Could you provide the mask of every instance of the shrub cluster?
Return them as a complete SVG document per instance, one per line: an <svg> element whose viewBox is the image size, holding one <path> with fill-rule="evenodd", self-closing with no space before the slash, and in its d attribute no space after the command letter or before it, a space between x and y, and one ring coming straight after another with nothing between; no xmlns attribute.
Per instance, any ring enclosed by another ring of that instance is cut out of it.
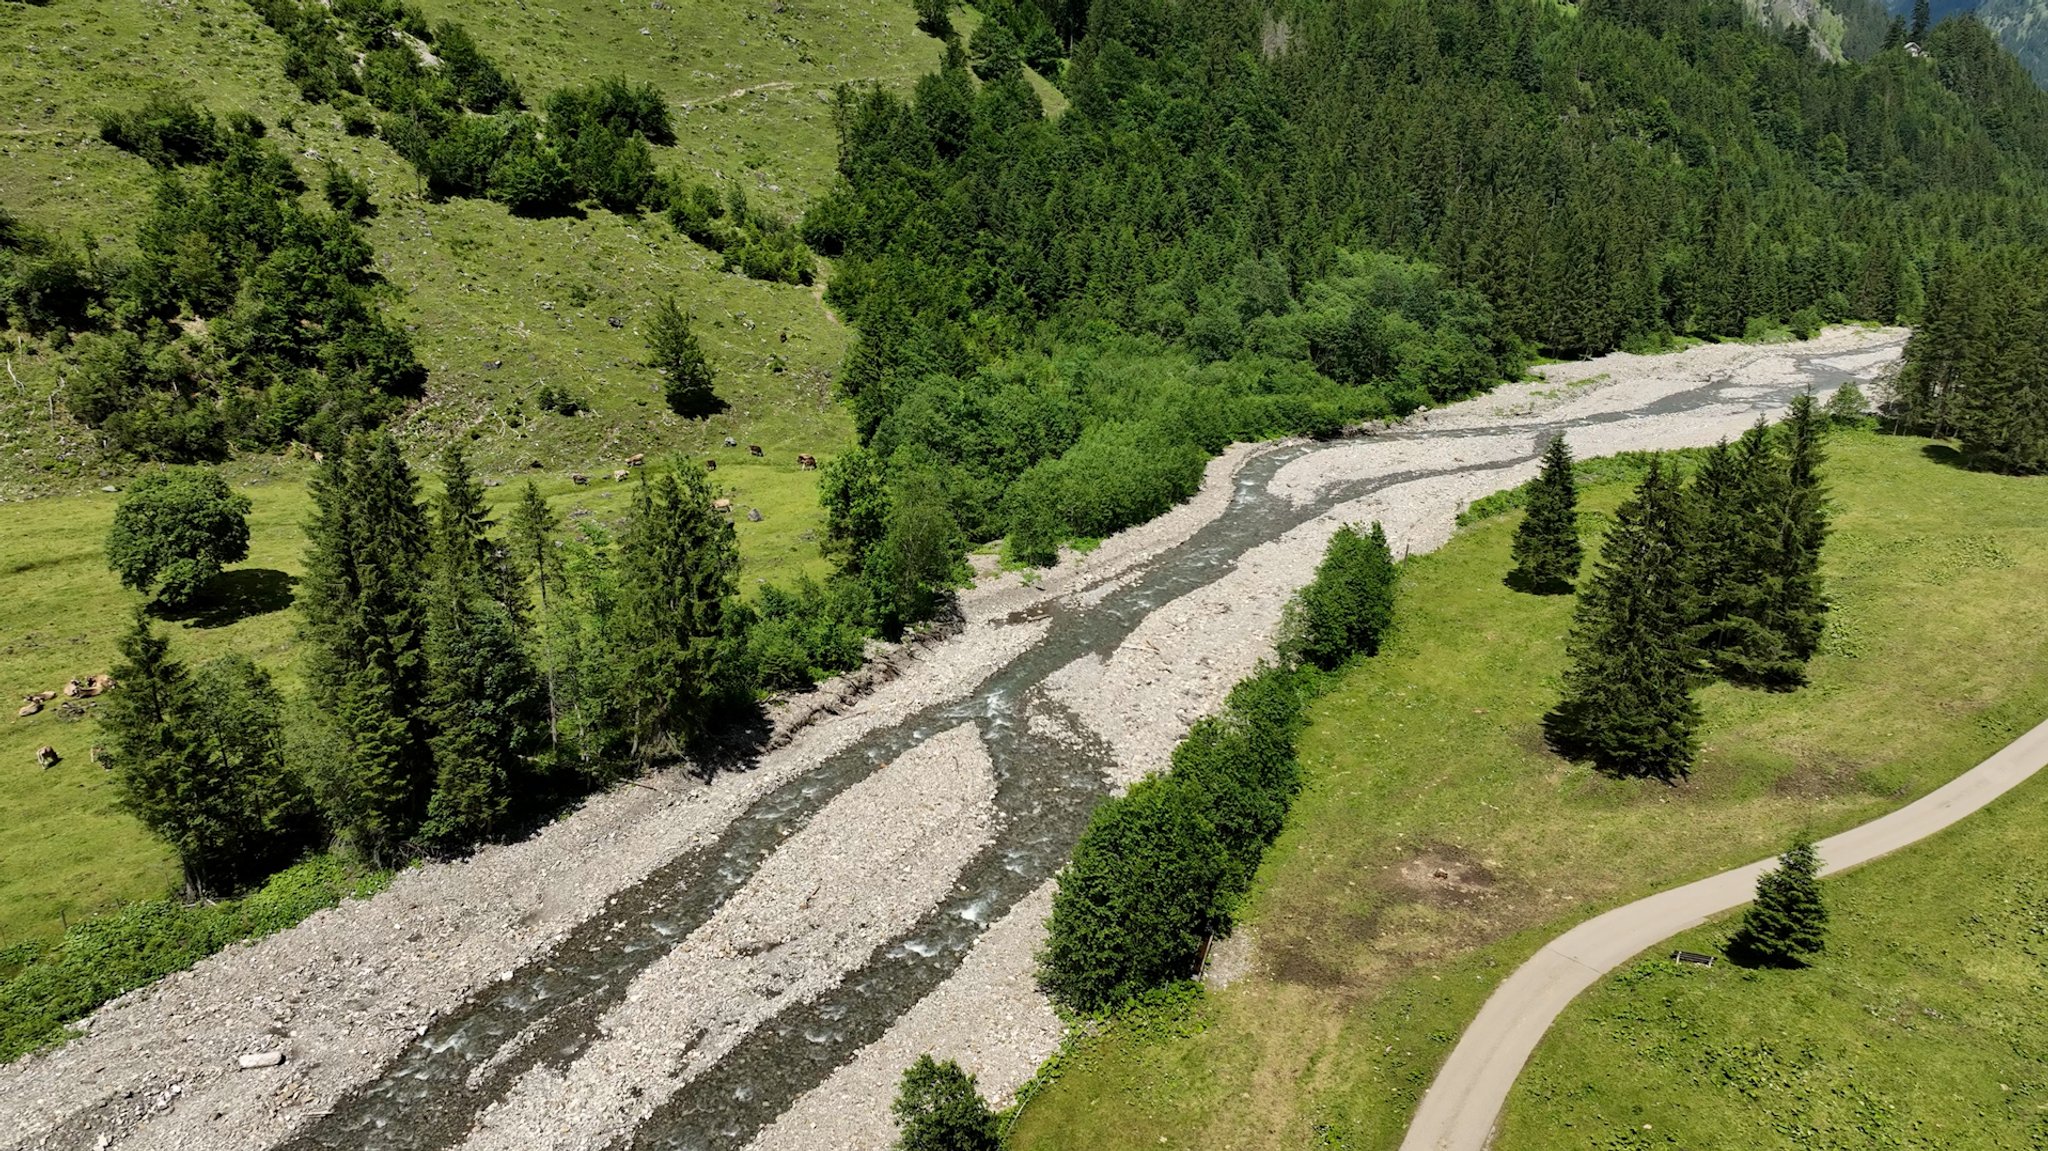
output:
<svg viewBox="0 0 2048 1151"><path fill-rule="evenodd" d="M1060 879L1041 962L1040 982L1058 1001L1077 1011L1098 1012L1151 988L1194 976L1208 940L1229 933L1237 904L1249 886L1265 849L1278 833L1300 778L1293 748L1316 673L1270 666L1235 687L1221 715L1200 720L1175 750L1169 773L1149 777L1098 808Z"/></svg>
<svg viewBox="0 0 2048 1151"><path fill-rule="evenodd" d="M133 258L86 257L67 245L15 224L0 230L0 310L27 331L76 343L72 373L62 397L72 414L101 433L112 446L146 459L181 461L219 458L232 447L276 447L298 439L331 448L348 432L380 422L421 386L425 375L405 332L382 316L372 250L357 224L353 189L340 194L347 212L310 210L299 198L304 188L288 157L247 122L212 129L210 117L169 113L175 101L159 101L119 120L114 134L148 152L178 156L189 168L161 171L150 208L138 224ZM210 127L171 130L171 122Z"/></svg>

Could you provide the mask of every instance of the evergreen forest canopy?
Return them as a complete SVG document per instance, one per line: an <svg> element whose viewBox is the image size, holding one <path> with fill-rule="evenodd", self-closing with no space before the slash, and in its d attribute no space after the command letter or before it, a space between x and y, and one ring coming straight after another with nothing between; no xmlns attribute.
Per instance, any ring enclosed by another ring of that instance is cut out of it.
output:
<svg viewBox="0 0 2048 1151"><path fill-rule="evenodd" d="M1061 539L1095 537L1151 515L1194 488L1203 456L1234 439L1329 431L1343 422L1445 401L1517 375L1531 353L1567 357L1851 321L1918 322L1933 278L1967 253L2035 241L2048 162L2048 100L1980 25L1964 17L1932 29L1923 60L1895 46L1858 65L1822 61L1801 36L1762 33L1735 3L1593 0L1574 8L1484 0L1333 0L1275 13L1262 4L1108 0L1039 8L1072 49L1060 76L1071 107L1047 120L1013 57L950 41L947 64L904 98L878 89L845 94L840 105L842 182L803 221L812 245L840 257L830 291L860 332L841 379L866 446L827 481L833 534L860 572L878 519L845 516L864 491L939 490L965 538L1009 537L1017 557L1042 563Z"/></svg>

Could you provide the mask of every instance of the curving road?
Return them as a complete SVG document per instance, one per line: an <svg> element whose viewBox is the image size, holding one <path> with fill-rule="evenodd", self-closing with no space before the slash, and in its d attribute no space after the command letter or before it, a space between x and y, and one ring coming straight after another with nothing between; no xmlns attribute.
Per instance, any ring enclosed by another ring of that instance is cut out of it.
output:
<svg viewBox="0 0 2048 1151"><path fill-rule="evenodd" d="M1493 993L1461 1038L1424 1097L1402 1143L1402 1151L1485 1151L1511 1087L1548 1029L1575 997L1610 971L1659 942L1751 900L1758 876L1776 863L1764 860L1650 896L1603 914L1560 935L1512 973ZM1824 875L1853 867L1919 841L1972 814L2048 765L2048 722L2043 722L1971 770L1905 807L1818 843Z"/></svg>

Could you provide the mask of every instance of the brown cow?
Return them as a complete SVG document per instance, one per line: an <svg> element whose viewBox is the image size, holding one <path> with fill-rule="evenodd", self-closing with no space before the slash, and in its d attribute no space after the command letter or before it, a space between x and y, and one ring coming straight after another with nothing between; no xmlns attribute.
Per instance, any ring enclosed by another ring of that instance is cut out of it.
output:
<svg viewBox="0 0 2048 1151"><path fill-rule="evenodd" d="M628 479L631 473L628 469L617 469L612 474L612 479L616 482L622 482Z"/></svg>
<svg viewBox="0 0 2048 1151"><path fill-rule="evenodd" d="M587 475L580 473L572 473L570 477L573 484L581 486L588 484L588 479Z"/></svg>
<svg viewBox="0 0 2048 1151"><path fill-rule="evenodd" d="M712 504L714 511L722 513L730 513L732 508L732 500L728 498L714 499Z"/></svg>
<svg viewBox="0 0 2048 1151"><path fill-rule="evenodd" d="M705 470L709 472L717 470L717 461L714 459L707 459L705 462Z"/></svg>
<svg viewBox="0 0 2048 1151"><path fill-rule="evenodd" d="M625 463L628 467L640 467L644 465L645 455L641 453L637 453L626 458Z"/></svg>
<svg viewBox="0 0 2048 1151"><path fill-rule="evenodd" d="M764 457L765 453L763 449L760 445L749 445L748 449L751 456L756 457Z"/></svg>
<svg viewBox="0 0 2048 1151"><path fill-rule="evenodd" d="M84 694L84 686L75 678L68 681L62 689L62 694L67 698L77 698Z"/></svg>
<svg viewBox="0 0 2048 1151"><path fill-rule="evenodd" d="M799 454L797 458L801 469L808 470L815 470L817 466L815 456L808 454Z"/></svg>

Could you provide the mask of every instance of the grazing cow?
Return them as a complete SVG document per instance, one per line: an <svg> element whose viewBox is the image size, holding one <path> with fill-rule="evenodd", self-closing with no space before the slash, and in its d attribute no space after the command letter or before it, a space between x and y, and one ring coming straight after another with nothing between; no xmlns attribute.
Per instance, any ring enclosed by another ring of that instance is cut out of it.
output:
<svg viewBox="0 0 2048 1151"><path fill-rule="evenodd" d="M616 482L622 482L628 479L631 474L630 470L626 469L617 469L612 474L612 479Z"/></svg>
<svg viewBox="0 0 2048 1151"><path fill-rule="evenodd" d="M572 473L570 477L573 484L581 486L588 484L588 479L587 475L580 473Z"/></svg>
<svg viewBox="0 0 2048 1151"><path fill-rule="evenodd" d="M644 465L645 458L644 453L637 453L626 458L625 463L627 467L640 467Z"/></svg>
<svg viewBox="0 0 2048 1151"><path fill-rule="evenodd" d="M36 750L35 757L37 763L42 769L47 769L56 765L62 759L53 747L49 745L44 745Z"/></svg>
<svg viewBox="0 0 2048 1151"><path fill-rule="evenodd" d="M798 461L801 469L808 470L815 470L817 466L815 456L808 454L799 454Z"/></svg>
<svg viewBox="0 0 2048 1151"><path fill-rule="evenodd" d="M738 446L735 438L731 436L726 436L723 441L724 446L729 448Z"/></svg>
<svg viewBox="0 0 2048 1151"><path fill-rule="evenodd" d="M722 513L730 513L732 506L732 500L728 498L714 499L712 504L714 511Z"/></svg>
<svg viewBox="0 0 2048 1151"><path fill-rule="evenodd" d="M753 457L764 457L765 453L763 449L760 445L749 445L749 454Z"/></svg>
<svg viewBox="0 0 2048 1151"><path fill-rule="evenodd" d="M705 470L709 472L717 470L717 461L714 459L707 459L705 462Z"/></svg>

